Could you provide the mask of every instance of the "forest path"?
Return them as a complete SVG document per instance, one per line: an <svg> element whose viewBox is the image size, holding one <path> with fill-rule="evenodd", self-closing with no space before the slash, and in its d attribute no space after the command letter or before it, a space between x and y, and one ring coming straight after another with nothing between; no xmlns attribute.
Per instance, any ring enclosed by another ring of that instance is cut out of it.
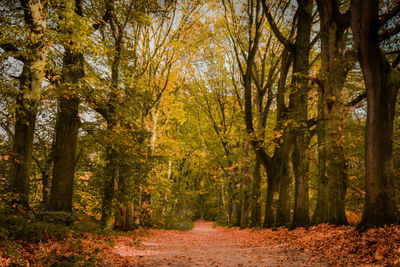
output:
<svg viewBox="0 0 400 267"><path fill-rule="evenodd" d="M254 231L235 228L230 229L222 227L213 228L213 223L205 221L197 221L194 228L189 231L163 230L153 231L148 237L144 238L140 245L131 247L118 243L113 252L124 258L124 266L202 266L310 266L310 261L306 263L307 259L293 252L289 252L284 248L278 244L265 240L265 242L259 242L254 238ZM311 266L315 266L320 265L313 262Z"/></svg>

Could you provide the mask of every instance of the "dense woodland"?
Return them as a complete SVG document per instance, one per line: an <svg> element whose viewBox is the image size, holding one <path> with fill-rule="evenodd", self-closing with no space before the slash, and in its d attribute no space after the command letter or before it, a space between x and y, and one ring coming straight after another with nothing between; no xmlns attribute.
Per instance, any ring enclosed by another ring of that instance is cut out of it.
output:
<svg viewBox="0 0 400 267"><path fill-rule="evenodd" d="M150 1L146 0L2 0L0 4L0 159L1 195L0 236L18 233L10 225L26 228L30 225L57 220L70 225L79 215L96 223L98 228L128 230L140 228L189 228L194 219L212 220L221 225L264 228L286 227L291 229L326 223L337 225L355 225L361 230L399 223L400 151L400 120L398 90L400 86L400 0L209 0Z"/></svg>

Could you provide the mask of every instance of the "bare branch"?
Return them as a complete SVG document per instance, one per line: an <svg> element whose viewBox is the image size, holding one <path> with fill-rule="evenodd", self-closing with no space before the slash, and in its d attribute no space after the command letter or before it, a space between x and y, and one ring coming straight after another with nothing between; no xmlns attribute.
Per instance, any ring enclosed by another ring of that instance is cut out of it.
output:
<svg viewBox="0 0 400 267"><path fill-rule="evenodd" d="M0 48L4 50L5 52L14 53L17 55L9 55L20 61L24 62L25 58L23 56L19 55L18 56L18 52L20 52L13 44L9 43L2 43L4 44L0 44Z"/></svg>
<svg viewBox="0 0 400 267"><path fill-rule="evenodd" d="M269 9L266 3L266 0L263 0L262 2L264 13L270 25L272 30L277 38L283 45L289 49L290 49L294 46L293 45L282 33L279 29L273 18Z"/></svg>
<svg viewBox="0 0 400 267"><path fill-rule="evenodd" d="M385 30L380 33L379 34L379 40L382 41L389 39L393 36L399 33L400 31L400 24L399 24L394 27L389 29L387 29Z"/></svg>
<svg viewBox="0 0 400 267"><path fill-rule="evenodd" d="M386 13L382 15L381 15L379 23L379 27L381 27L383 26L390 20L400 13L400 1L398 0L397 3L397 4L393 9Z"/></svg>
<svg viewBox="0 0 400 267"><path fill-rule="evenodd" d="M352 107L356 106L356 105L364 100L367 96L366 92L363 93L359 95L354 99L348 103L344 105L347 107Z"/></svg>

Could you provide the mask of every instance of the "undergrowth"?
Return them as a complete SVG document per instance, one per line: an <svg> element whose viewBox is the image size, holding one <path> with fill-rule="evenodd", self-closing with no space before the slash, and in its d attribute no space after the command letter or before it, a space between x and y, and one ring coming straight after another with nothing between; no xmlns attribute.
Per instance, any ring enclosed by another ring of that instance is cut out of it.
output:
<svg viewBox="0 0 400 267"><path fill-rule="evenodd" d="M14 211L15 212L3 212L0 216L0 266L25 266L29 265L42 266L92 266L101 265L101 259L100 254L117 245L115 239L121 236L129 238L134 243L140 243L139 237L143 235L144 231L132 231L128 232L110 231L101 230L99 223L90 217L83 214L77 214L62 212L43 212L39 213Z"/></svg>

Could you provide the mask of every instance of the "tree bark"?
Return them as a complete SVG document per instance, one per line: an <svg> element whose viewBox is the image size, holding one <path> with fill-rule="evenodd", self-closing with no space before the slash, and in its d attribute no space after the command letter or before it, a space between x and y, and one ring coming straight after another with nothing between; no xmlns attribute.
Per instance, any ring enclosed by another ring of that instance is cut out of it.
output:
<svg viewBox="0 0 400 267"><path fill-rule="evenodd" d="M72 52L70 48L66 48L63 62L62 83L62 89L67 92L58 98L58 110L55 129L56 133L54 156L53 174L49 202L48 209L52 211L61 211L72 212L73 189L76 160L76 152L78 137L78 132L81 124L79 116L79 106L80 100L76 93L79 89L79 80L84 77L84 59L81 53Z"/></svg>
<svg viewBox="0 0 400 267"><path fill-rule="evenodd" d="M274 153L274 158L272 159L273 165L268 167L267 188L266 196L265 213L263 225L263 228L267 228L275 226L274 225L275 220L274 211L274 195L277 191L277 190L279 183L279 175L276 166L279 166L279 162L275 161L276 157Z"/></svg>
<svg viewBox="0 0 400 267"><path fill-rule="evenodd" d="M102 227L109 230L113 228L113 212L114 214L113 204L115 188L115 182L117 175L117 163L118 165L117 156L117 152L113 145L109 144L106 148L106 157L105 159L106 163L104 171L104 190L102 208L102 217L101 219L102 223ZM107 123L107 128L111 131L115 127L115 123L110 119Z"/></svg>
<svg viewBox="0 0 400 267"><path fill-rule="evenodd" d="M135 223L134 216L133 202L130 197L132 179L131 181L130 170L129 165L122 163L124 162L119 162L118 167L119 171L118 172L118 195L120 206L120 214L116 216L116 223L117 227L123 230L132 230L138 227Z"/></svg>
<svg viewBox="0 0 400 267"><path fill-rule="evenodd" d="M272 164L269 168L268 178L273 177L274 180L271 186L276 187L271 189L271 194L274 194L275 190L279 190L279 196L275 221L273 220L272 207L270 209L268 204L265 210L269 209L270 211L266 211L266 215L264 223L264 227L281 226L285 226L289 227L290 223L290 204L291 196L290 192L291 188L292 178L290 171L290 160L291 150L290 141L288 138L288 130L284 123L287 121L288 114L288 110L285 103L285 97L287 94L287 87L286 82L292 59L291 55L287 47L283 52L280 70L280 76L278 84L277 101L277 121L275 131L283 135L275 139L276 146L272 160ZM274 197L267 194L268 199Z"/></svg>
<svg viewBox="0 0 400 267"><path fill-rule="evenodd" d="M241 174L243 180L242 185L243 183L242 190L242 197L241 216L240 227L243 228L247 227L249 224L249 211L250 193L249 189L250 185L250 176L249 155L249 151L250 147L249 146L249 142L245 142L244 147L244 156L243 154L244 163Z"/></svg>
<svg viewBox="0 0 400 267"><path fill-rule="evenodd" d="M29 28L29 32L27 38L26 56L24 56L24 63L21 75L19 79L20 85L16 101L15 119L13 145L9 182L10 191L16 193L19 200L16 200L25 207L29 207L29 196L30 184L29 179L31 167L33 143L37 110L41 93L42 81L44 74L44 69L48 48L45 36L46 28L46 6L39 1L35 1L21 0L20 2L24 12L24 19L25 23Z"/></svg>
<svg viewBox="0 0 400 267"><path fill-rule="evenodd" d="M319 175L317 201L316 207L311 224L328 223L339 225L348 224L345 213L345 196L347 185L347 164L343 150L342 143L342 133L344 118L344 108L341 95L347 73L345 59L342 54L345 48L344 34L349 25L346 17L349 13L341 14L339 10L338 1L334 0L324 1L318 0L317 3L320 16L321 40L321 69L320 74L321 80L319 94L318 136L319 156Z"/></svg>
<svg viewBox="0 0 400 267"><path fill-rule="evenodd" d="M290 106L289 104L290 113L289 118L293 120L298 125L292 125L290 133L294 144L293 156L292 157L293 171L295 179L295 198L292 228L309 225L309 182L308 173L309 163L307 155L308 145L308 130L305 124L307 120L308 110L308 103L309 81L305 78L308 74L309 64L309 58L311 47L311 35L313 0L298 0L297 17L298 15L296 41L294 46L293 65L292 93L290 97Z"/></svg>
<svg viewBox="0 0 400 267"><path fill-rule="evenodd" d="M277 159L281 162L278 164L279 180L279 196L277 210L275 225L277 227L283 226L288 227L290 226L291 208L290 210L291 200L291 195L292 175L290 169L291 156L293 148L292 141L288 139L290 135L288 132L283 135L283 143L281 147Z"/></svg>
<svg viewBox="0 0 400 267"><path fill-rule="evenodd" d="M365 175L366 193L364 210L362 220L358 228L364 229L399 223L400 219L396 198L393 175L393 127L397 92L400 84L400 75L398 71L391 67L384 55L379 46L379 0L352 0L352 29L364 78L367 95L367 117L365 139Z"/></svg>
<svg viewBox="0 0 400 267"><path fill-rule="evenodd" d="M253 173L252 191L250 205L251 214L250 221L250 227L259 227L261 222L261 216L260 195L261 173L261 167L262 167L260 158L256 154L256 158L254 166Z"/></svg>
<svg viewBox="0 0 400 267"><path fill-rule="evenodd" d="M117 22L114 25L114 19L110 20L110 26L115 39L114 48L114 57L112 58L111 73L111 90L107 104L102 106L99 111L105 119L107 123L107 129L111 134L116 127L120 126L120 121L116 113L116 106L118 102L118 97L117 92L119 88L119 74L124 32L121 24ZM121 155L114 143L108 143L106 146L106 163L104 172L105 176L104 192L103 199L102 219L103 229L113 229L113 218L114 208L113 203L115 196L115 184L120 168L120 164L119 164ZM122 186L121 182L123 177L119 177L119 187ZM113 141L112 137L108 142ZM126 210L126 206L121 208ZM117 23L117 28L115 27Z"/></svg>

